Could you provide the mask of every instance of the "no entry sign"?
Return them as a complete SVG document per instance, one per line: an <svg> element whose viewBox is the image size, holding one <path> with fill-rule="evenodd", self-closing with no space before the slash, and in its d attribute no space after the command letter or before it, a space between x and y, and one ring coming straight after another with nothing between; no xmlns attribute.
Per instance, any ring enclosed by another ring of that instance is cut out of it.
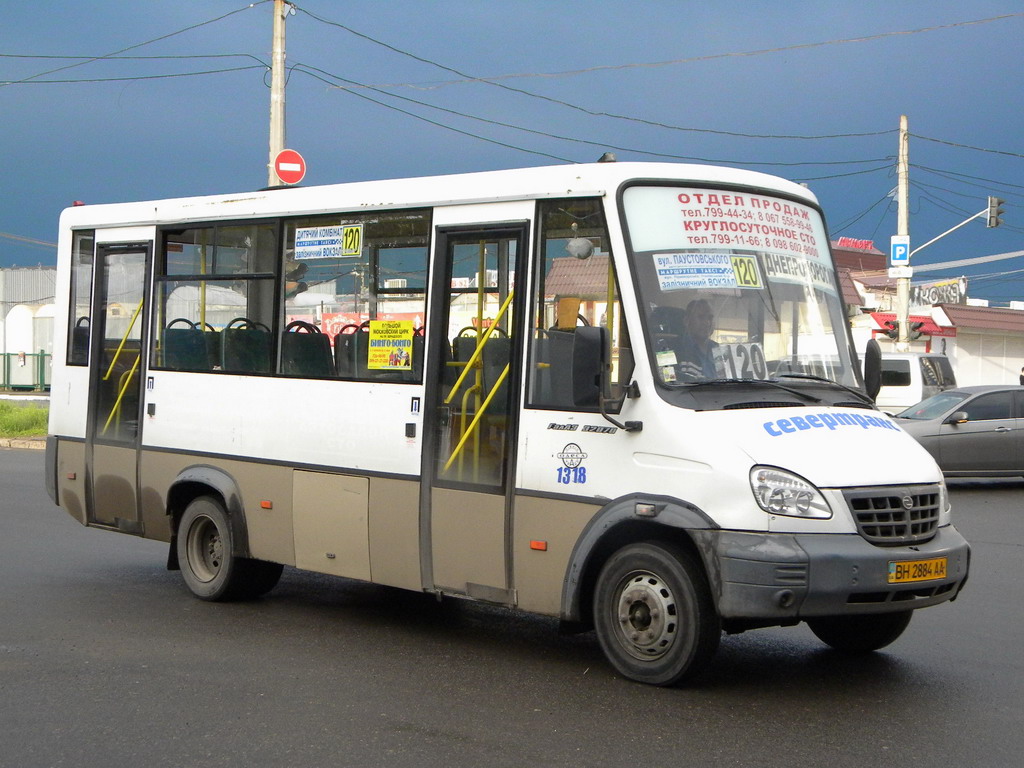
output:
<svg viewBox="0 0 1024 768"><path fill-rule="evenodd" d="M306 171L306 167L304 159L297 151L289 149L283 149L276 157L274 163L275 172L278 178L285 184L298 184L303 178Z"/></svg>

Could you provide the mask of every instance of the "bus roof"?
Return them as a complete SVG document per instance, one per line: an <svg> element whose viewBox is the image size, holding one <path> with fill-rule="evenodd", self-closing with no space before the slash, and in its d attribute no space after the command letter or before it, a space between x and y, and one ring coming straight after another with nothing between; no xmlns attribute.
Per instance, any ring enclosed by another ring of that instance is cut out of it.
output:
<svg viewBox="0 0 1024 768"><path fill-rule="evenodd" d="M313 186L277 187L250 192L134 202L76 206L65 209L61 216L61 229L103 226L157 225L170 222L224 220L280 216L284 207L290 215L316 214L336 210L386 209L497 202L506 200L613 194L624 182L641 179L674 180L684 184L707 185L721 184L733 187L755 187L793 197L816 205L817 199L807 188L776 176L736 168L691 164L623 162L547 166L435 176L354 182Z"/></svg>

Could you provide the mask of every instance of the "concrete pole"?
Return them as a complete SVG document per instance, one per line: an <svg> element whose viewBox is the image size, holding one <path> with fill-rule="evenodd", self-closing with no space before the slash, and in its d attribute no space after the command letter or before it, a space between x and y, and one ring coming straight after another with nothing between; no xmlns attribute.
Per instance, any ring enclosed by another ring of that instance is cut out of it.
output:
<svg viewBox="0 0 1024 768"><path fill-rule="evenodd" d="M901 115L900 121L897 176L898 180L897 189L897 235L909 236L909 143L908 120L906 115ZM901 277L897 279L896 318L899 324L899 331L895 351L904 352L909 351L909 309L910 277Z"/></svg>
<svg viewBox="0 0 1024 768"><path fill-rule="evenodd" d="M268 178L268 187L283 186L276 174L274 165L276 157L285 146L285 19L291 7L285 0L275 0L273 14L273 38L270 111Z"/></svg>

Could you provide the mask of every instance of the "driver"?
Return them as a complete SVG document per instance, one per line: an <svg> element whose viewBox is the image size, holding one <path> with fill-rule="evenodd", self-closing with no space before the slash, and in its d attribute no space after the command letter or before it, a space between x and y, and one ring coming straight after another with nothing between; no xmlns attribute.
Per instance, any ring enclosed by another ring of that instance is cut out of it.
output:
<svg viewBox="0 0 1024 768"><path fill-rule="evenodd" d="M718 344L710 338L715 326L711 307L706 299L694 299L687 306L684 318L684 330L675 346L677 361L676 371L680 379L687 381L718 378L722 375L719 370L720 362L717 354Z"/></svg>

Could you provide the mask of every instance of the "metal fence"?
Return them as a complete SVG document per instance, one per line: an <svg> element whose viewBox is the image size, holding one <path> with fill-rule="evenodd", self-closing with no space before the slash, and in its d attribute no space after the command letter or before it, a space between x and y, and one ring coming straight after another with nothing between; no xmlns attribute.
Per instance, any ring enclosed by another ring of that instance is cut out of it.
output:
<svg viewBox="0 0 1024 768"><path fill-rule="evenodd" d="M0 353L0 390L13 391L49 391L51 380L51 363L52 355L41 350L36 353Z"/></svg>

